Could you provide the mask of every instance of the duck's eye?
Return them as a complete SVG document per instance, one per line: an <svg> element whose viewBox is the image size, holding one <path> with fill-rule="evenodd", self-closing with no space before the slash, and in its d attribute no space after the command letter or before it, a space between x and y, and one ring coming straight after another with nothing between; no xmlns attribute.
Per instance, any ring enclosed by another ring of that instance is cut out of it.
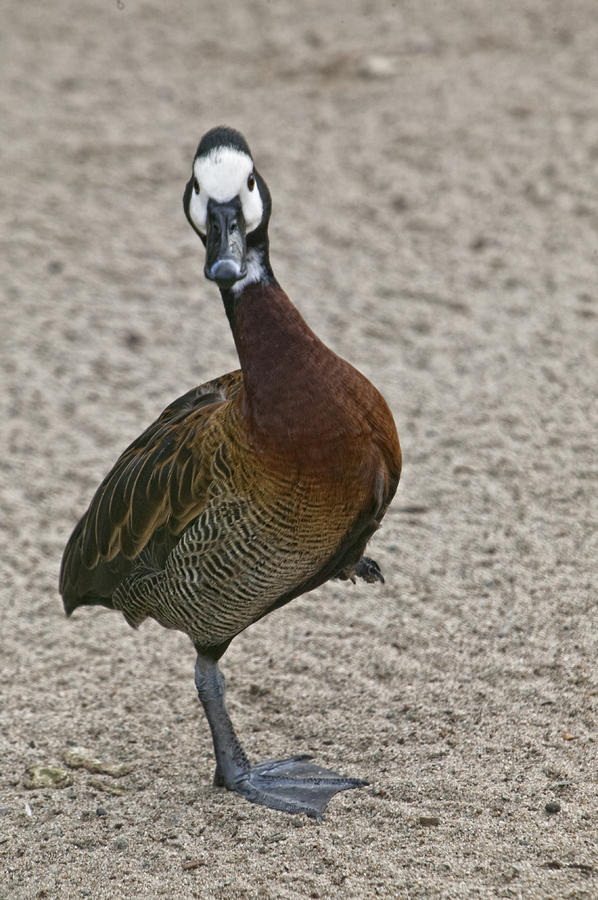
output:
<svg viewBox="0 0 598 900"><path fill-rule="evenodd" d="M247 186L249 191L253 191L255 184L255 178L253 173L250 173L249 177L248 175Z"/></svg>
<svg viewBox="0 0 598 900"><path fill-rule="evenodd" d="M193 179L193 184L194 192L197 194L201 193L200 192L200 186L197 178L195 176Z"/></svg>

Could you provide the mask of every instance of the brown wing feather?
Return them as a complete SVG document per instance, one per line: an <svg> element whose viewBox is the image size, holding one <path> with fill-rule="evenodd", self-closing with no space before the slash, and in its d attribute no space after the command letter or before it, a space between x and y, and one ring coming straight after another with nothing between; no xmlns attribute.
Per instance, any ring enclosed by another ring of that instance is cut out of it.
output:
<svg viewBox="0 0 598 900"><path fill-rule="evenodd" d="M207 473L210 467L202 456L203 439L224 404L238 394L242 383L241 371L236 371L192 390L175 401L125 450L98 489L87 511L74 530L65 550L61 566L60 588L67 611L72 611L79 604L107 600L120 582L133 567L143 552L164 557L176 542L176 535L202 511L208 486Z"/></svg>

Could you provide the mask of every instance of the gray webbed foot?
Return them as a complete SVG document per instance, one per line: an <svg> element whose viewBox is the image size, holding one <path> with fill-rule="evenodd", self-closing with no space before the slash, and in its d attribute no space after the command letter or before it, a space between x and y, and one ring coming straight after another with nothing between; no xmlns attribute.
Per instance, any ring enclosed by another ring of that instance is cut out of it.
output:
<svg viewBox="0 0 598 900"><path fill-rule="evenodd" d="M225 705L225 680L216 663L208 657L198 654L196 665L196 682L199 698L203 706L211 729L216 759L215 784L236 792L251 802L293 814L302 813L316 819L321 819L329 801L337 792L365 786L367 782L358 779L348 778L313 763L309 755L300 755L281 760L270 760L251 766L233 727Z"/></svg>
<svg viewBox="0 0 598 900"><path fill-rule="evenodd" d="M368 783L358 779L346 778L331 770L319 766L311 762L311 757L307 755L299 755L288 759L266 761L256 765L232 788L251 802L293 814L303 813L320 821L330 799L338 792L364 786Z"/></svg>

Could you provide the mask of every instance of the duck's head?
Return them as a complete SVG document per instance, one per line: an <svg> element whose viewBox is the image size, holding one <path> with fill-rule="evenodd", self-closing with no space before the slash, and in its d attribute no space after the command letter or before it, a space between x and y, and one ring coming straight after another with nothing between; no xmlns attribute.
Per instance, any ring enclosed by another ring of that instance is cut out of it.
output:
<svg viewBox="0 0 598 900"><path fill-rule="evenodd" d="M206 247L205 276L226 290L247 276L248 249L261 247L267 253L267 228L271 206L270 195L267 186L255 168L249 147L240 133L228 127L215 127L203 136L196 151L191 176L186 186L183 198L184 209L188 220Z"/></svg>

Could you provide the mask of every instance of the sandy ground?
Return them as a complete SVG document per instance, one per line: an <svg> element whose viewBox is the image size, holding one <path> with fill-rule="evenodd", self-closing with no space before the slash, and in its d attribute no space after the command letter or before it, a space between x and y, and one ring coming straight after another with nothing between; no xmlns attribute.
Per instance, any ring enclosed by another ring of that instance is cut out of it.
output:
<svg viewBox="0 0 598 900"><path fill-rule="evenodd" d="M589 898L598 896L596 518L598 187L598 25L595 2L459 0L408 2L313 0L165 2L62 0L43 6L4 0L1 45L1 359L0 898L152 897L251 898L466 897ZM303 751L372 785L334 798L322 824L253 806L211 786L213 763L208 731L193 690L193 651L185 637L148 622L136 633L114 612L86 609L66 621L55 586L63 545L100 479L127 443L176 395L237 365L218 292L202 278L203 252L182 214L181 196L199 135L222 121L244 130L273 193L272 258L278 278L316 331L378 384L395 412L406 461L397 499L370 549L387 574L386 586L329 584L269 617L234 641L224 660L232 715L253 759ZM65 767L63 754L77 744L132 767L121 779ZM31 765L59 765L70 773L65 787L27 790L24 776Z"/></svg>

